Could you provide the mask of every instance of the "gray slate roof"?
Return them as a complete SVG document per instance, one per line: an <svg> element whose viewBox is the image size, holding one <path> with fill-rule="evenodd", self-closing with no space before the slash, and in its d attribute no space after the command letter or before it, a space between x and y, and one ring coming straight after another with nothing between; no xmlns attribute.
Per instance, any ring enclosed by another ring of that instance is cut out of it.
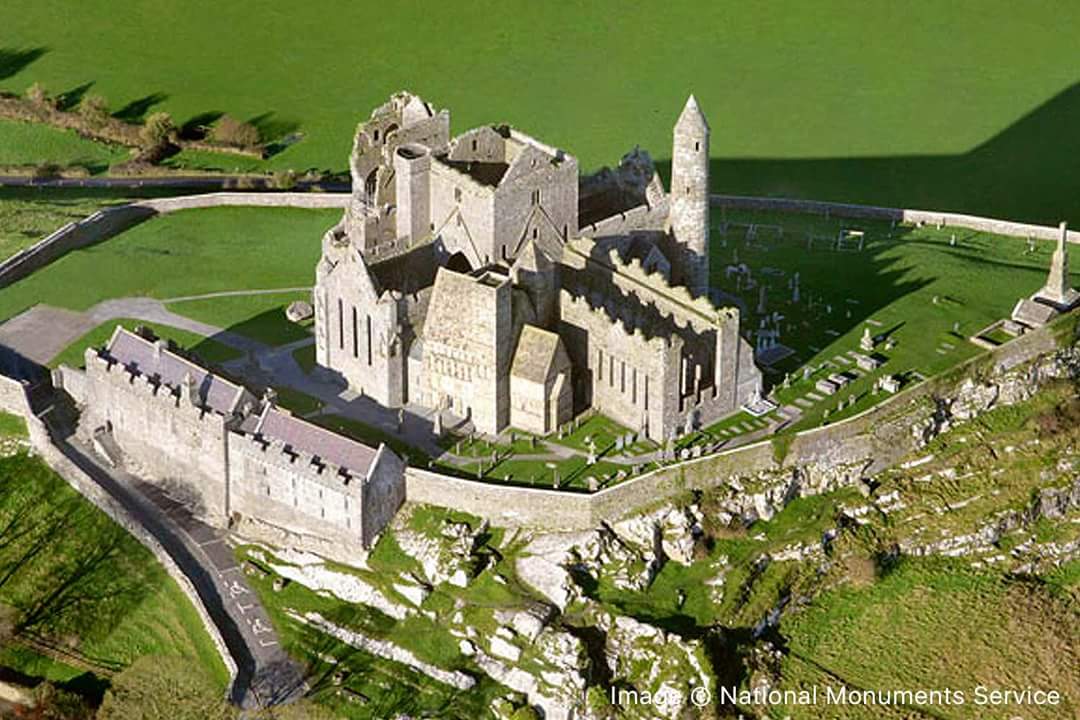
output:
<svg viewBox="0 0 1080 720"><path fill-rule="evenodd" d="M266 438L281 441L294 451L309 453L324 461L344 468L359 476L366 476L375 459L377 450L296 417L272 407L268 407L257 428L257 433Z"/></svg>
<svg viewBox="0 0 1080 720"><path fill-rule="evenodd" d="M244 389L210 372L198 365L170 351L164 347L158 348L155 343L118 326L106 350L108 355L131 370L149 378L155 378L167 387L178 390L182 387L185 376L190 375L198 390L199 397L203 405L223 415L231 414Z"/></svg>

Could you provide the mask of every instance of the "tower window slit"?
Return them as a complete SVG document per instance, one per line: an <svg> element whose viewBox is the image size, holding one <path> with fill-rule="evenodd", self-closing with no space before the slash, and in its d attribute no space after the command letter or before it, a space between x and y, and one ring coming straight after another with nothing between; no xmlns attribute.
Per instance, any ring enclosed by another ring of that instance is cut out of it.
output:
<svg viewBox="0 0 1080 720"><path fill-rule="evenodd" d="M372 332L371 319L370 315L366 315L366 338L367 358L367 362L369 366L372 364Z"/></svg>
<svg viewBox="0 0 1080 720"><path fill-rule="evenodd" d="M354 358L358 357L359 344L358 333L358 324L357 311L355 305L352 308L352 349Z"/></svg>
<svg viewBox="0 0 1080 720"><path fill-rule="evenodd" d="M344 349L344 328L343 305L343 301L339 298L337 303L338 307L338 315L339 345L339 349Z"/></svg>

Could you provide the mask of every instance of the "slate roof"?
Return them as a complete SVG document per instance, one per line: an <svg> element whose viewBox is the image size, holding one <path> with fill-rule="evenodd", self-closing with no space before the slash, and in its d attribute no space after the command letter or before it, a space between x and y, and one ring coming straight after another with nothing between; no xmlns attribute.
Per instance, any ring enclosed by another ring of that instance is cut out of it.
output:
<svg viewBox="0 0 1080 720"><path fill-rule="evenodd" d="M281 441L293 451L308 453L317 457L321 460L344 468L359 476L366 476L376 457L377 450L269 406L265 410L257 428L256 432L266 438Z"/></svg>
<svg viewBox="0 0 1080 720"><path fill-rule="evenodd" d="M535 326L525 325L522 330L512 366L512 375L529 381L544 384L554 368L557 371L569 362L558 335Z"/></svg>
<svg viewBox="0 0 1080 720"><path fill-rule="evenodd" d="M196 386L200 400L204 406L224 415L231 414L239 398L244 391L242 387L211 373L197 364L170 351L166 347L159 348L154 343L118 325L106 350L107 354L130 370L149 378L155 378L164 385L173 389L181 389L185 376L190 375Z"/></svg>

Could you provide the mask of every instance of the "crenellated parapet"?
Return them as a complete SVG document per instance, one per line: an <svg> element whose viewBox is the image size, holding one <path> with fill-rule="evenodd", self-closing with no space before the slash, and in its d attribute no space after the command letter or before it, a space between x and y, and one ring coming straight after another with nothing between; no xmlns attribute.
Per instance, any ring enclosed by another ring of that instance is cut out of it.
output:
<svg viewBox="0 0 1080 720"><path fill-rule="evenodd" d="M348 469L325 460L309 452L292 448L280 439L268 438L260 435L230 432L230 447L232 451L278 471L296 475L312 481L327 488L359 497L365 480L364 476L355 474Z"/></svg>

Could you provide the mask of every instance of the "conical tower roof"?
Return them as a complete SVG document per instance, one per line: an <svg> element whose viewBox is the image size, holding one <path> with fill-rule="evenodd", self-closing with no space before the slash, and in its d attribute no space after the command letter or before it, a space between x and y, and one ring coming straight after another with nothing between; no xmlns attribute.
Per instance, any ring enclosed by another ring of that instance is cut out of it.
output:
<svg viewBox="0 0 1080 720"><path fill-rule="evenodd" d="M700 108L694 95L692 93L688 98L680 115L675 126L676 131L691 130L708 133L710 129L706 119Z"/></svg>

